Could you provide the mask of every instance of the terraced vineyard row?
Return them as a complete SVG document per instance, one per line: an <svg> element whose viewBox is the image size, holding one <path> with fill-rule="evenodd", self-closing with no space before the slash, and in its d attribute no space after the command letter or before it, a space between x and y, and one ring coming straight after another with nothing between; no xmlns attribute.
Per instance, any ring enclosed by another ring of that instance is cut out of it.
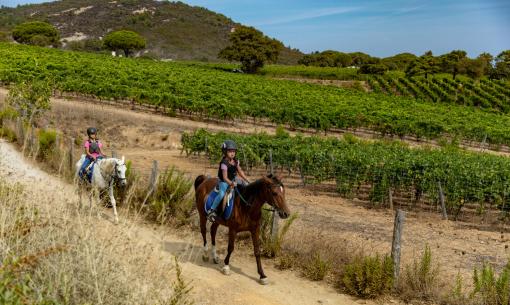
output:
<svg viewBox="0 0 510 305"><path fill-rule="evenodd" d="M444 77L430 77L427 79L423 77L403 78L404 77L397 78L378 76L371 78L368 82L374 92L415 98L435 102L439 102L479 107L495 112L510 113L510 83L503 81L480 80L480 81L452 79Z"/></svg>
<svg viewBox="0 0 510 305"><path fill-rule="evenodd" d="M348 196L356 193L362 186L370 185L370 200L377 203L386 200L390 190L402 192L411 192L418 197L425 196L436 202L438 198L438 182L442 185L448 207L458 212L466 203L476 203L483 209L485 205L493 205L501 207L510 205L510 159L498 156L447 149L412 149L400 143L394 142L364 142L357 140L340 140L335 138L295 137L280 133L276 136L261 134L246 136L221 133L213 134L201 129L193 133L183 133L182 140L183 150L188 154L207 152L213 165L221 159L219 146L226 139L232 139L238 142L241 148L238 152L238 158L247 166L267 165L269 161L269 151L272 150L273 165L304 175L309 182L335 181L337 190L341 195Z"/></svg>
<svg viewBox="0 0 510 305"><path fill-rule="evenodd" d="M371 129L384 135L413 136L420 138L439 138L445 135L497 144L510 144L510 117L478 110L473 107L449 105L384 94L369 94L352 90L286 81L271 80L264 77L231 73L189 65L185 63L165 63L140 59L116 58L106 55L72 52L10 44L0 43L0 82L7 84L16 82L40 80L48 81L59 91L77 93L99 99L120 99L159 106L170 114L183 113L227 120L234 119L251 119L268 120L275 124L284 124L291 128L307 128L323 131L334 129L355 129L361 127ZM496 90L504 85L494 84Z"/></svg>

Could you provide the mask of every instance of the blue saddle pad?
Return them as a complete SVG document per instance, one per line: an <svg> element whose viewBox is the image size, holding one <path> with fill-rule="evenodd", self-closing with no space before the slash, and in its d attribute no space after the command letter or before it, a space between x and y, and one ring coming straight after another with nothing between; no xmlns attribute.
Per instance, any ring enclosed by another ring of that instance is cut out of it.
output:
<svg viewBox="0 0 510 305"><path fill-rule="evenodd" d="M93 171L96 164L96 162L93 162L88 171L84 172L81 177L82 179L86 180L90 183L91 183Z"/></svg>
<svg viewBox="0 0 510 305"><path fill-rule="evenodd" d="M224 210L222 214L217 214L220 216L225 220L227 220L231 217L234 206L234 202L235 192L236 191L232 190L232 195L230 199L226 205ZM216 188L208 195L207 200L205 206L205 212L207 213L208 210L210 210L211 206L218 194ZM221 202L219 206L220 208L221 206Z"/></svg>

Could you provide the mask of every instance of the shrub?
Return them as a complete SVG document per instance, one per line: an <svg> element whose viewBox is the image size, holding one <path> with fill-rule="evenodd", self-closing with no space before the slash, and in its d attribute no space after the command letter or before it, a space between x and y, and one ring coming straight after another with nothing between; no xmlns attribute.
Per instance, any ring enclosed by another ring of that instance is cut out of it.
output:
<svg viewBox="0 0 510 305"><path fill-rule="evenodd" d="M437 295L439 267L432 264L432 254L429 246L426 245L420 261L415 260L411 265L406 268L403 278L400 282L400 289L404 298L409 298L432 299Z"/></svg>
<svg viewBox="0 0 510 305"><path fill-rule="evenodd" d="M271 212L263 208L262 212L262 216L260 232L261 245L261 249L262 255L272 258L279 255L281 251L281 247L283 240L289 229L291 225L297 218L299 214L292 214L288 219L283 222L276 235L276 238L273 238L271 233L272 223L272 212Z"/></svg>
<svg viewBox="0 0 510 305"><path fill-rule="evenodd" d="M54 26L50 24L45 22L36 21L34 22L28 22L20 24L15 27L12 32L13 39L19 43L28 44L33 44L41 46L54 45L54 46L58 45L59 39L59 34L57 30Z"/></svg>
<svg viewBox="0 0 510 305"><path fill-rule="evenodd" d="M176 170L175 167L168 168L160 175L156 190L154 192L153 198L149 206L150 216L157 221L161 223L169 221L170 217L174 217L178 224L182 225L188 223L192 212L194 209L194 204L192 196L189 195L193 184L189 179L185 177L183 173Z"/></svg>
<svg viewBox="0 0 510 305"><path fill-rule="evenodd" d="M342 276L341 281L347 293L364 298L373 298L390 292L392 288L394 280L393 275L393 266L391 258L387 255L382 258L378 256L373 257L369 256L356 258L352 263L346 265Z"/></svg>
<svg viewBox="0 0 510 305"><path fill-rule="evenodd" d="M39 147L39 157L44 160L48 160L50 156L54 153L55 149L57 134L55 130L48 130L42 129L40 130L39 131L38 137Z"/></svg>
<svg viewBox="0 0 510 305"><path fill-rule="evenodd" d="M488 264L484 264L481 270L479 272L475 267L473 277L474 289L471 296L477 298L483 305L508 305L510 302L510 261L497 277L492 266Z"/></svg>
<svg viewBox="0 0 510 305"><path fill-rule="evenodd" d="M332 262L326 259L323 259L318 251L316 251L306 260L303 266L303 275L308 278L314 281L318 281L323 280L328 273L332 267Z"/></svg>

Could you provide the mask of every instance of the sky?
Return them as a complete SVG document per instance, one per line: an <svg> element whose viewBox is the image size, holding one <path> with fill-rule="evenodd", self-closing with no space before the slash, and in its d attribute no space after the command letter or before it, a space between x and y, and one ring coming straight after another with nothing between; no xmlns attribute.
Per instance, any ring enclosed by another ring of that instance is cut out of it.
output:
<svg viewBox="0 0 510 305"><path fill-rule="evenodd" d="M300 0L181 0L187 4L199 6L221 13L237 22L255 27L271 37L277 38L287 46L297 48L306 53L314 51L335 50L346 52L362 51L373 56L384 57L406 52L420 55L429 50L438 55L457 49L465 50L471 58L483 52L488 52L497 56L501 51L510 49L510 0L428 0L407 0L351 0L347 1L323 0L308 1ZM0 5L13 6L20 4L48 2L43 0L0 0Z"/></svg>

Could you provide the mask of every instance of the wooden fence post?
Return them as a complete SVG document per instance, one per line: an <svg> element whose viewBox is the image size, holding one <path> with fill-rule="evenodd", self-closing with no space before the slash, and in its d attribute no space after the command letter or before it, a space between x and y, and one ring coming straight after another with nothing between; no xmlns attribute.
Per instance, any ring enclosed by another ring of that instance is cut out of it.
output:
<svg viewBox="0 0 510 305"><path fill-rule="evenodd" d="M442 213L442 218L443 220L447 220L448 218L446 208L444 195L442 187L441 182L438 182L438 187L439 197L441 205Z"/></svg>
<svg viewBox="0 0 510 305"><path fill-rule="evenodd" d="M393 210L393 196L391 186L388 190L389 204L389 208Z"/></svg>
<svg viewBox="0 0 510 305"><path fill-rule="evenodd" d="M21 117L18 117L16 122L17 136L18 144L20 145L24 145L24 138L23 123Z"/></svg>
<svg viewBox="0 0 510 305"><path fill-rule="evenodd" d="M158 162L157 160L153 160L153 164L151 172L150 183L150 188L153 192L155 190L157 186L158 170Z"/></svg>
<svg viewBox="0 0 510 305"><path fill-rule="evenodd" d="M391 255L393 263L394 273L394 287L397 287L399 278L400 270L400 258L401 254L402 234L405 217L405 212L399 209L398 209L395 216L394 225L393 237Z"/></svg>
<svg viewBox="0 0 510 305"><path fill-rule="evenodd" d="M279 217L277 211L273 208L272 216L271 233L271 237L274 242L278 238L279 226ZM272 149L270 149L269 152L269 156L270 174L272 175L274 174L273 161L272 153Z"/></svg>
<svg viewBox="0 0 510 305"><path fill-rule="evenodd" d="M60 148L60 138L58 133L56 133L55 142L55 149L58 151Z"/></svg>
<svg viewBox="0 0 510 305"><path fill-rule="evenodd" d="M74 145L75 139L71 137L70 139L69 156L69 168L71 172L72 174L74 170L74 150Z"/></svg>
<svg viewBox="0 0 510 305"><path fill-rule="evenodd" d="M151 172L151 174L149 182L149 189L145 198L142 204L143 205L145 205L149 197L155 192L157 187L158 173L158 162L157 160L153 160L153 164Z"/></svg>

